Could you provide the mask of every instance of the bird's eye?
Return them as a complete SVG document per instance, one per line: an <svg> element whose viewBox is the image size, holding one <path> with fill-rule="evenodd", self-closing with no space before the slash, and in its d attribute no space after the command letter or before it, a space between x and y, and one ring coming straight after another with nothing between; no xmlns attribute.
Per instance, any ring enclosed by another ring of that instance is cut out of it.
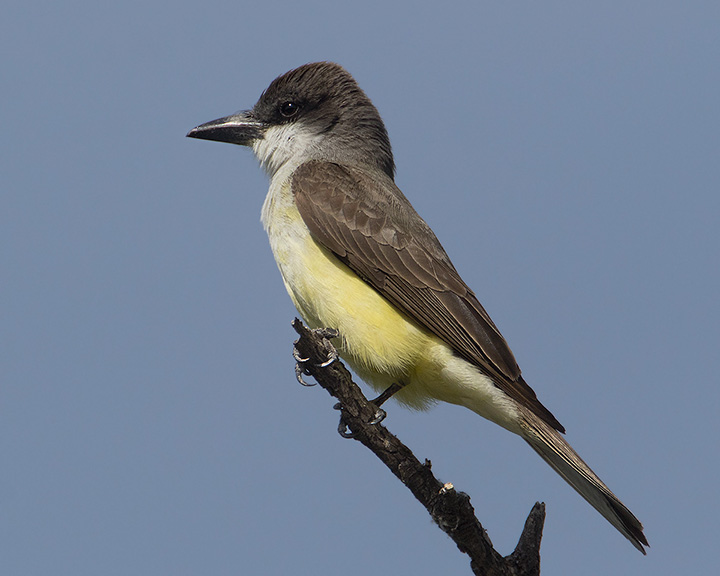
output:
<svg viewBox="0 0 720 576"><path fill-rule="evenodd" d="M286 101L281 104L279 109L282 116L286 118L290 118L294 116L299 112L300 108L298 104L292 101Z"/></svg>

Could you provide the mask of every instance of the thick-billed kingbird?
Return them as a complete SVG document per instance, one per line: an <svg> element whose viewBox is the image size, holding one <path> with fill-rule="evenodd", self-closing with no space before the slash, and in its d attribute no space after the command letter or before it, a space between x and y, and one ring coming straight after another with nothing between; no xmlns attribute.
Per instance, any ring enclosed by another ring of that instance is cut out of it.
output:
<svg viewBox="0 0 720 576"><path fill-rule="evenodd" d="M395 397L410 407L424 409L437 400L462 405L522 437L562 477L642 552L647 544L641 524L560 435L566 431L526 383L506 341L476 297L461 278L433 232L394 183L395 166L387 131L376 108L347 71L337 64L323 62L304 65L273 80L252 109L200 125L189 132L190 137L250 146L270 177L270 187L262 209L262 220L288 293L304 320L311 326L338 329L338 352L361 378L378 390L401 386Z"/></svg>

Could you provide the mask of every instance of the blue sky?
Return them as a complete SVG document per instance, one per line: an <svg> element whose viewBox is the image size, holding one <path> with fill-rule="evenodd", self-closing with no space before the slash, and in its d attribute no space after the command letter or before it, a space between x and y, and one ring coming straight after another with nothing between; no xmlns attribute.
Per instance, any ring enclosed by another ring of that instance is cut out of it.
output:
<svg viewBox="0 0 720 576"><path fill-rule="evenodd" d="M402 486L359 444L339 438L331 399L318 388L304 389L294 382L290 322L294 316L258 218L268 182L248 150L183 137L197 124L252 106L272 78L306 61L335 60L352 72L384 116L394 146L398 184L434 230L509 342L529 383L568 430L569 441L644 523L652 548L644 558L535 456L521 440L455 406L414 414L391 404L386 424L422 458L430 458L437 476L467 492L498 550L509 554L534 501L545 501L548 509L542 559L544 574L674 574L706 571L717 540L719 397L714 365L719 339L720 39L720 5L712 2L447 2L205 2L9 2L4 7L0 30L2 94L0 233L0 556L4 574L33 575L355 574L469 574L468 563Z"/></svg>

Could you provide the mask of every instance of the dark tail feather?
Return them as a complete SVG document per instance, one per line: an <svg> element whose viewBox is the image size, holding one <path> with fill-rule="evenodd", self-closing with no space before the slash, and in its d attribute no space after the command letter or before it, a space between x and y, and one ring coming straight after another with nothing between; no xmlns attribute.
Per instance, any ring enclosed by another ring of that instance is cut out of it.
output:
<svg viewBox="0 0 720 576"><path fill-rule="evenodd" d="M649 546L641 523L630 511L610 490L579 456L560 434L532 414L526 414L523 423L523 437L530 446L589 503L634 545L637 549L646 554L644 546Z"/></svg>

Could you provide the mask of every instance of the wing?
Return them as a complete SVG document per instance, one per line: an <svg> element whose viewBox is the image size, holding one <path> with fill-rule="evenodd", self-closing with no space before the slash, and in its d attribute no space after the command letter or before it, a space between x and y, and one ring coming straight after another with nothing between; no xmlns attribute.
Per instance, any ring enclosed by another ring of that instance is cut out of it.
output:
<svg viewBox="0 0 720 576"><path fill-rule="evenodd" d="M505 340L473 293L460 277L433 232L417 213L391 179L373 173L372 177L360 168L352 168L328 162L312 161L299 166L292 178L292 189L299 212L314 238L394 305L451 346L456 353L476 366L510 397L530 410L550 426L562 432L564 428L542 404L524 380L513 355Z"/></svg>

